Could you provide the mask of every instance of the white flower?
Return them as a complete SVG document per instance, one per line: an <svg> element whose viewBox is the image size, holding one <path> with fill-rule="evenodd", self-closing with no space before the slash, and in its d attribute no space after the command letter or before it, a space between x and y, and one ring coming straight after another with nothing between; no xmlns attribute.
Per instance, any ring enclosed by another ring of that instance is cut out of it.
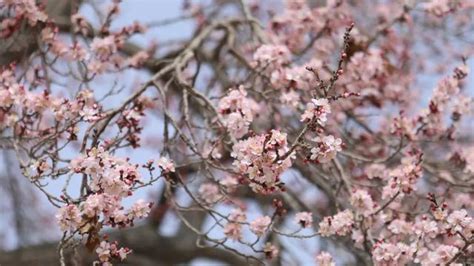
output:
<svg viewBox="0 0 474 266"><path fill-rule="evenodd" d="M170 172L175 172L175 168L174 163L172 160L167 157L160 157L160 159L158 159L157 164L165 173Z"/></svg>

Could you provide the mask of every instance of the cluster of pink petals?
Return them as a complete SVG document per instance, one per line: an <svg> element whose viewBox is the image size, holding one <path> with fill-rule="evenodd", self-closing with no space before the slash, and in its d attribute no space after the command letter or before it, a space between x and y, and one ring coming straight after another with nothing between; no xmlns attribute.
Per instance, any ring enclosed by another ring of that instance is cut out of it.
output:
<svg viewBox="0 0 474 266"><path fill-rule="evenodd" d="M383 188L382 199L388 199L395 196L398 193L402 195L411 193L412 191L416 190L416 182L422 176L421 158L419 153L415 152L416 153L408 153L401 161L401 165L389 171L388 176L389 174L390 178L386 186Z"/></svg>
<svg viewBox="0 0 474 266"><path fill-rule="evenodd" d="M266 259L271 260L277 257L279 253L279 249L276 246L269 242L267 242L263 248L263 251L265 255Z"/></svg>
<svg viewBox="0 0 474 266"><path fill-rule="evenodd" d="M237 209L233 209L228 218L229 222L224 226L224 234L231 239L236 240L240 240L241 238L242 222L243 224L246 220L246 215L245 213L242 209L238 208Z"/></svg>
<svg viewBox="0 0 474 266"><path fill-rule="evenodd" d="M110 266L113 264L110 262L112 258L116 258L122 261L132 252L130 249L122 247L120 248L119 249L116 242L111 243L105 240L103 240L95 250L102 266Z"/></svg>
<svg viewBox="0 0 474 266"><path fill-rule="evenodd" d="M336 265L331 254L325 251L321 252L316 256L316 261L319 266L334 266Z"/></svg>
<svg viewBox="0 0 474 266"><path fill-rule="evenodd" d="M219 186L215 184L210 183L206 183L204 184L203 184L199 187L198 192L202 200L207 204L213 204L218 202L222 197L219 191Z"/></svg>
<svg viewBox="0 0 474 266"><path fill-rule="evenodd" d="M460 8L462 8L462 1L439 0L430 0L430 1L423 3L421 7L427 12L439 17L441 17L447 14Z"/></svg>
<svg viewBox="0 0 474 266"><path fill-rule="evenodd" d="M307 104L306 109L305 111L301 117L301 121L303 122L307 122L316 121L319 125L324 126L326 123L327 119L327 115L331 113L331 108L327 99L322 98L320 99L312 99L310 103Z"/></svg>
<svg viewBox="0 0 474 266"><path fill-rule="evenodd" d="M474 217L470 216L466 209L459 209L461 210L456 210L451 213L447 216L446 221L445 228L451 232L451 234L461 233L461 234L465 236L463 237L470 238L474 235Z"/></svg>
<svg viewBox="0 0 474 266"><path fill-rule="evenodd" d="M395 244L383 242L379 242L374 245L372 253L373 259L374 264L378 266L400 265L404 265L411 261L412 256L415 252L415 248L407 245L401 242Z"/></svg>
<svg viewBox="0 0 474 266"><path fill-rule="evenodd" d="M254 221L253 220L250 224L250 230L255 234L258 236L262 236L268 229L272 221L270 217L268 216L257 217Z"/></svg>
<svg viewBox="0 0 474 266"><path fill-rule="evenodd" d="M442 245L437 246L434 250L430 250L426 248L422 248L418 250L414 262L419 263L423 266L429 266L446 265L452 258L458 254L460 248L450 245L440 244ZM448 265L455 266L461 265L463 264L452 263Z"/></svg>
<svg viewBox="0 0 474 266"><path fill-rule="evenodd" d="M258 112L259 108L258 104L252 99L247 97L247 93L242 85L238 89L230 91L230 93L219 101L218 108L219 113L222 115L222 120L224 124L232 137L239 139L249 132L248 131L250 125L254 118L254 114Z"/></svg>
<svg viewBox="0 0 474 266"><path fill-rule="evenodd" d="M17 82L14 73L14 68L5 67L0 70L0 108L7 110L0 118L0 128L12 127L18 121L20 117L27 115L35 114L44 115L44 120L39 127L41 129L51 126L55 123L60 123L64 125L81 117L85 121L92 121L97 119L101 116L99 112L100 108L95 102L89 90L85 89L78 93L74 100L69 100L65 98L55 97L46 92L38 92L27 90L24 85ZM27 129L24 134L28 135L36 133Z"/></svg>
<svg viewBox="0 0 474 266"><path fill-rule="evenodd" d="M227 192L231 192L235 190L239 184L239 183L238 179L232 176L226 176L226 177L220 180L219 183L224 187Z"/></svg>
<svg viewBox="0 0 474 266"><path fill-rule="evenodd" d="M321 137L319 136L313 139L316 144L311 150L311 154L310 159L317 162L322 163L326 163L330 161L336 157L337 153L343 149L341 147L342 141L340 138L336 138L331 135Z"/></svg>
<svg viewBox="0 0 474 266"><path fill-rule="evenodd" d="M34 26L39 22L46 22L48 18L46 14L43 10L40 10L35 0L4 0L2 4L6 5L8 8L13 9L17 18L21 18L23 17L27 19L29 25ZM3 20L2 23L3 25Z"/></svg>
<svg viewBox="0 0 474 266"><path fill-rule="evenodd" d="M296 213L295 218L294 217L295 222L302 226L304 228L308 228L312 227L313 222L312 213L308 212L298 212L300 213Z"/></svg>
<svg viewBox="0 0 474 266"><path fill-rule="evenodd" d="M254 61L260 66L264 67L273 66L274 68L279 67L289 62L291 57L291 53L285 45L281 45L263 44L256 50L253 56Z"/></svg>
<svg viewBox="0 0 474 266"><path fill-rule="evenodd" d="M299 103L300 99L300 95L295 90L291 90L287 92L283 92L280 97L280 102L281 100L282 104L293 107L297 107Z"/></svg>
<svg viewBox="0 0 474 266"><path fill-rule="evenodd" d="M354 221L354 216L351 210L345 210L338 213L333 216L328 216L323 218L323 220L319 224L319 233L323 236L331 236L333 235L344 236L351 232Z"/></svg>
<svg viewBox="0 0 474 266"><path fill-rule="evenodd" d="M175 171L175 166L173 160L165 156L163 156L159 158L156 163L164 173L176 172Z"/></svg>
<svg viewBox="0 0 474 266"><path fill-rule="evenodd" d="M283 159L279 159L289 151L286 133L282 133L277 130L272 130L271 133L254 136L240 141L234 145L231 155L235 160L233 164L238 172L247 176L251 187L255 191L261 193L271 193L281 189L282 184L279 179L280 175L292 165L291 160L291 156L287 156Z"/></svg>
<svg viewBox="0 0 474 266"><path fill-rule="evenodd" d="M372 214L374 209L375 205L370 195L366 190L358 189L351 194L350 202L353 207L357 210L357 212L363 215L368 215Z"/></svg>
<svg viewBox="0 0 474 266"><path fill-rule="evenodd" d="M78 206L72 203L68 204L60 209L57 219L62 229L72 231L79 229L89 222L93 222L98 217L102 217L102 223L106 225L122 227L127 227L133 225L134 220L138 218L143 218L147 216L151 209L151 204L140 200L136 201L129 210L125 211L122 203L122 199L130 196L133 192L134 185L140 182L140 177L136 165L132 165L126 160L112 156L101 147L89 150L86 155L78 157L71 161L70 168L76 173L80 173L86 175L90 180L90 188L91 192L83 202Z"/></svg>

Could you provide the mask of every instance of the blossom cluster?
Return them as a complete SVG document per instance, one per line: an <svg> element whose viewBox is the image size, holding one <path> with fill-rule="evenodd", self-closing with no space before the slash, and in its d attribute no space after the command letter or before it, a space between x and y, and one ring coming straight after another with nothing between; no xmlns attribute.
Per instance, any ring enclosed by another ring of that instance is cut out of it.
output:
<svg viewBox="0 0 474 266"><path fill-rule="evenodd" d="M247 93L242 85L238 89L230 91L230 93L219 101L218 108L219 113L222 115L224 125L228 130L231 136L238 139L243 137L244 135L248 133L249 127L254 118L254 115L258 112L259 108L258 104L251 98L247 97Z"/></svg>
<svg viewBox="0 0 474 266"><path fill-rule="evenodd" d="M327 99L312 99L310 103L307 104L306 109L302 116L301 117L301 121L306 122L316 121L319 125L324 126L326 123L327 119L327 115L331 113L331 108Z"/></svg>
<svg viewBox="0 0 474 266"><path fill-rule="evenodd" d="M151 204L140 200L136 201L128 210L124 210L122 203L123 199L132 195L134 186L140 182L140 176L136 165L132 165L128 160L112 156L102 147L90 149L86 155L81 156L71 161L70 166L72 171L85 175L90 181L86 198L80 204L70 203L61 208L57 217L61 229L65 231L87 233L83 231L83 228L88 228L88 224L95 225L100 218L100 224L115 227L128 227L133 225L135 219L144 218L150 213L151 208Z"/></svg>
<svg viewBox="0 0 474 266"><path fill-rule="evenodd" d="M277 130L273 130L267 134L256 135L240 141L234 145L231 155L235 160L233 164L238 172L244 175L248 176L248 181L251 188L256 192L268 194L280 190L283 185L280 180L280 175L292 165L291 159L291 155L286 155L289 151L287 140L287 135Z"/></svg>
<svg viewBox="0 0 474 266"><path fill-rule="evenodd" d="M352 206L360 213L365 216L372 214L373 210L374 210L375 204L372 198L366 190L358 189L352 193L350 200Z"/></svg>
<svg viewBox="0 0 474 266"><path fill-rule="evenodd" d="M336 157L337 153L343 149L341 147L342 141L340 138L336 138L332 135L320 137L320 136L314 138L315 146L311 150L310 160L316 161L320 163L326 163L330 161Z"/></svg>
<svg viewBox="0 0 474 266"><path fill-rule="evenodd" d="M218 185L210 183L205 183L200 186L198 192L200 196L206 204L213 204L218 202L222 197L220 194Z"/></svg>
<svg viewBox="0 0 474 266"><path fill-rule="evenodd" d="M229 216L228 217L229 222L224 226L224 230L223 231L225 235L231 239L236 240L240 240L241 238L242 225L246 220L246 215L245 213L242 209L238 208L237 209L233 209Z"/></svg>
<svg viewBox="0 0 474 266"><path fill-rule="evenodd" d="M12 35L16 29L18 29L21 23L25 19L30 26L35 26L39 23L44 23L48 21L48 17L44 11L40 9L34 0L20 0L18 1L6 0L1 2L5 7L15 14L11 17L3 18L0 25L0 36L5 38Z"/></svg>
<svg viewBox="0 0 474 266"><path fill-rule="evenodd" d="M312 227L313 222L312 213L308 212L298 212L300 213L296 213L294 220L304 228L308 228Z"/></svg>
<svg viewBox="0 0 474 266"><path fill-rule="evenodd" d="M397 193L402 195L411 193L412 191L416 190L416 184L417 180L421 177L422 173L422 169L421 165L422 159L422 154L417 150L412 151L408 152L406 157L402 158L401 165L389 171L388 175L390 176L387 185L383 187L382 198L387 199L395 196Z"/></svg>
<svg viewBox="0 0 474 266"><path fill-rule="evenodd" d="M255 234L258 236L262 236L268 229L271 223L271 218L268 216L263 216L256 219L250 223L250 230Z"/></svg>
<svg viewBox="0 0 474 266"><path fill-rule="evenodd" d="M333 235L344 236L351 232L352 227L354 223L354 216L351 210L345 210L338 213L333 216L328 216L323 218L323 219L319 224L319 233L323 236L329 236Z"/></svg>
<svg viewBox="0 0 474 266"><path fill-rule="evenodd" d="M109 241L105 240L103 240L95 250L98 256L100 262L102 266L109 266L113 265L109 262L114 258L116 258L122 261L132 252L130 249L122 247L118 248L118 244L119 243L115 242L110 243Z"/></svg>
<svg viewBox="0 0 474 266"><path fill-rule="evenodd" d="M285 45L280 45L264 44L257 49L253 55L253 58L256 63L261 66L266 67L270 66L274 68L281 67L284 63L289 63L291 55L290 51L288 49Z"/></svg>
<svg viewBox="0 0 474 266"><path fill-rule="evenodd" d="M324 251L320 253L316 256L316 262L317 262L319 266L334 266L336 265L333 259L333 258L330 253Z"/></svg>

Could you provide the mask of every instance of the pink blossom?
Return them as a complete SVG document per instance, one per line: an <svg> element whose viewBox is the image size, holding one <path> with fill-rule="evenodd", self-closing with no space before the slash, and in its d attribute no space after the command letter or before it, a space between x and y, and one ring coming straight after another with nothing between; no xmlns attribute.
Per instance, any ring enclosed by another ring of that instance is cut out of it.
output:
<svg viewBox="0 0 474 266"><path fill-rule="evenodd" d="M229 92L229 94L221 99L218 104L218 111L222 116L224 124L228 130L231 135L236 138L240 138L244 136L248 131L248 129L254 117L254 114L258 112L259 108L257 103L253 100L247 97L247 93L243 86L239 86L238 90L233 90Z"/></svg>
<svg viewBox="0 0 474 266"><path fill-rule="evenodd" d="M140 199L141 200L136 201L133 205L129 212L129 215L134 218L142 218L147 217L151 210L151 204Z"/></svg>
<svg viewBox="0 0 474 266"><path fill-rule="evenodd" d="M233 146L233 150L231 156L236 159L233 164L240 173L248 176L250 182L250 186L254 191L267 194L277 191L282 187L278 177L287 169L291 166L291 156L287 156L284 160L278 160L278 157L283 155L289 151L286 138L286 134L276 130L272 130L270 134L259 135L240 141Z"/></svg>
<svg viewBox="0 0 474 266"><path fill-rule="evenodd" d="M111 243L106 240L102 240L96 250L95 250L97 254L100 261L101 265L113 265L109 262L114 258L117 258L121 260L121 261L125 259L132 251L130 249L121 247L122 248L118 248L117 243L118 242L113 242Z"/></svg>
<svg viewBox="0 0 474 266"><path fill-rule="evenodd" d="M229 191L233 191L239 184L237 178L230 176L228 176L218 182L223 186Z"/></svg>
<svg viewBox="0 0 474 266"><path fill-rule="evenodd" d="M261 216L263 217L259 217L250 223L250 230L255 234L260 237L261 236L267 231L271 223L271 218L268 216Z"/></svg>
<svg viewBox="0 0 474 266"><path fill-rule="evenodd" d="M289 62L291 53L286 46L282 45L276 45L264 44L258 48L255 52L253 56L254 61L258 63L258 64L262 66L266 66L272 64L276 66L280 66L285 63Z"/></svg>
<svg viewBox="0 0 474 266"><path fill-rule="evenodd" d="M423 2L421 7L427 12L439 17L441 17L461 6L461 3L459 3L447 0L431 0L425 3L424 4Z"/></svg>
<svg viewBox="0 0 474 266"><path fill-rule="evenodd" d="M412 232L413 227L412 223L406 221L401 219L396 219L392 221L388 227L388 228L392 233L397 235L400 234L408 234Z"/></svg>
<svg viewBox="0 0 474 266"><path fill-rule="evenodd" d="M472 231L474 228L474 220L468 213L465 209L459 209L461 210L456 210L449 214L446 220L447 223L446 227L452 231L453 233L457 232L464 233L468 236L472 235Z"/></svg>
<svg viewBox="0 0 474 266"><path fill-rule="evenodd" d="M363 248L363 244L365 240L364 234L360 231L362 230L353 230L352 233L351 238L354 242L356 247L361 248Z"/></svg>
<svg viewBox="0 0 474 266"><path fill-rule="evenodd" d="M62 231L73 231L79 228L82 223L82 219L80 215L80 212L76 205L72 204L69 204L59 209L59 211L57 215L56 214L56 218Z"/></svg>
<svg viewBox="0 0 474 266"><path fill-rule="evenodd" d="M71 23L73 24L73 28L75 32L79 32L85 36L87 36L87 35L89 31L89 26L85 18L85 17L78 13L71 15Z"/></svg>
<svg viewBox="0 0 474 266"><path fill-rule="evenodd" d="M391 178L388 183L383 189L382 199L388 199L394 197L396 193L408 194L412 191L416 190L415 184L422 174L422 169L420 165L421 161L421 154L417 153L418 152L409 154L401 160L401 165L393 169L388 173Z"/></svg>
<svg viewBox="0 0 474 266"><path fill-rule="evenodd" d="M97 248L95 250L101 262L106 262L110 260L111 256L111 245L106 241L101 241L101 242Z"/></svg>
<svg viewBox="0 0 474 266"><path fill-rule="evenodd" d="M115 40L114 36L109 36L102 38L96 37L94 38L91 44L91 50L96 54L97 58L101 60L105 60L109 59L112 55L116 53L118 49Z"/></svg>
<svg viewBox="0 0 474 266"><path fill-rule="evenodd" d="M420 220L414 223L414 230L413 230L415 234L423 238L434 238L438 235L439 231L438 224L434 221L432 221L428 219L420 219Z"/></svg>
<svg viewBox="0 0 474 266"><path fill-rule="evenodd" d="M175 172L175 166L173 161L167 157L163 156L158 159L157 164L165 173L174 172Z"/></svg>
<svg viewBox="0 0 474 266"><path fill-rule="evenodd" d="M93 122L99 120L101 116L100 113L99 107L97 106L85 106L79 113L84 119L85 121L89 122Z"/></svg>
<svg viewBox="0 0 474 266"><path fill-rule="evenodd" d="M266 258L269 260L271 260L277 257L279 253L279 249L274 245L269 242L267 242L264 247L263 250L264 253Z"/></svg>
<svg viewBox="0 0 474 266"><path fill-rule="evenodd" d="M382 242L375 244L372 252L374 264L383 266L382 265L386 266L391 265L404 265L411 261L413 255L416 249L405 244L400 242L396 244Z"/></svg>
<svg viewBox="0 0 474 266"><path fill-rule="evenodd" d="M239 240L241 237L241 233L242 225L246 220L246 216L244 212L240 209L233 209L228 218L229 222L224 226L224 234L228 237L234 240Z"/></svg>
<svg viewBox="0 0 474 266"><path fill-rule="evenodd" d="M459 252L459 248L456 247L451 245L445 245L443 244L438 246L435 250L429 251L425 249L417 255L417 261L419 261L422 266L428 266L445 265L449 261Z"/></svg>
<svg viewBox="0 0 474 266"><path fill-rule="evenodd" d="M311 153L310 160L316 160L321 163L326 163L330 161L336 157L337 153L342 150L341 146L342 140L331 135L327 136L313 138L317 145L311 149Z"/></svg>
<svg viewBox="0 0 474 266"><path fill-rule="evenodd" d="M358 189L352 193L350 201L352 206L360 213L364 215L369 215L373 213L374 207L375 206L371 196L369 195L367 191L360 189Z"/></svg>
<svg viewBox="0 0 474 266"><path fill-rule="evenodd" d="M128 59L128 65L136 68L142 66L150 56L148 52L144 51L140 51Z"/></svg>
<svg viewBox="0 0 474 266"><path fill-rule="evenodd" d="M285 105L287 105L293 107L297 107L300 101L300 95L294 90L290 90L290 91L282 93L282 94L280 97L280 101Z"/></svg>
<svg viewBox="0 0 474 266"><path fill-rule="evenodd" d="M327 115L331 113L331 108L327 99L321 98L323 99L312 99L310 103L307 104L306 109L302 116L300 121L305 122L315 121L322 126L326 125L327 119Z"/></svg>
<svg viewBox="0 0 474 266"><path fill-rule="evenodd" d="M334 266L336 265L333 259L333 258L330 253L323 251L324 252L320 252L316 257L316 262L317 262L319 266Z"/></svg>
<svg viewBox="0 0 474 266"><path fill-rule="evenodd" d="M312 215L312 213L308 212L300 212L296 214L294 219L296 223L300 224L302 227L307 228L312 227L313 220Z"/></svg>
<svg viewBox="0 0 474 266"><path fill-rule="evenodd" d="M330 236L335 234L341 236L347 235L351 231L354 220L353 214L350 210L346 210L340 212L333 216L328 216L323 218L323 219L319 224L319 233L323 236Z"/></svg>
<svg viewBox="0 0 474 266"><path fill-rule="evenodd" d="M341 236L347 235L351 230L354 223L354 216L350 210L346 210L340 212L333 216L328 216L323 218L323 219L319 224L319 233L323 236L330 236L335 234Z"/></svg>
<svg viewBox="0 0 474 266"><path fill-rule="evenodd" d="M83 204L82 207L82 211L86 216L91 218L97 216L101 211L105 209L105 202L103 198L103 195L99 194L93 194L89 196L88 196L86 200Z"/></svg>
<svg viewBox="0 0 474 266"><path fill-rule="evenodd" d="M204 202L208 204L212 204L216 203L220 200L222 196L220 195L219 188L216 184L208 183L204 184L202 184L199 188L198 192L200 196L204 201Z"/></svg>

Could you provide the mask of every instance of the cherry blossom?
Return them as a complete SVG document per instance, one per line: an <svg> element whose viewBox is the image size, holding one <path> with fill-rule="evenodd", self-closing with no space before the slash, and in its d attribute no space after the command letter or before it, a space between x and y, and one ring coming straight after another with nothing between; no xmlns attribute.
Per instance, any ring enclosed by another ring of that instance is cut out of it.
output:
<svg viewBox="0 0 474 266"><path fill-rule="evenodd" d="M333 216L328 216L323 218L323 219L319 224L319 233L323 236L328 236L335 235L343 236L348 234L351 230L354 223L354 217L353 213L349 210L345 210L338 213Z"/></svg>
<svg viewBox="0 0 474 266"><path fill-rule="evenodd" d="M274 245L268 242L264 245L263 251L265 255L268 260L271 260L277 257L279 253L279 249Z"/></svg>
<svg viewBox="0 0 474 266"><path fill-rule="evenodd" d="M171 172L175 172L175 166L173 161L167 157L163 157L165 156L161 157L157 160L157 165L166 173Z"/></svg>
<svg viewBox="0 0 474 266"><path fill-rule="evenodd" d="M218 107L218 111L222 114L224 123L228 130L230 134L236 138L240 138L247 134L250 125L254 118L254 114L258 112L259 108L257 103L251 99L247 98L247 93L242 85L236 90L232 90L227 96L222 98L219 102Z"/></svg>
<svg viewBox="0 0 474 266"><path fill-rule="evenodd" d="M233 209L228 218L229 222L224 226L224 230L223 231L226 236L234 240L240 240L241 238L241 233L242 225L246 220L246 214L240 209Z"/></svg>
<svg viewBox="0 0 474 266"><path fill-rule="evenodd" d="M355 191L354 191L351 196L351 203L354 208L364 216L369 215L373 212L374 207L374 203L371 196L369 195L367 191L359 189Z"/></svg>
<svg viewBox="0 0 474 266"><path fill-rule="evenodd" d="M306 228L312 227L313 220L312 215L310 212L300 212L296 214L294 220L303 227Z"/></svg>
<svg viewBox="0 0 474 266"><path fill-rule="evenodd" d="M184 1L181 16L163 21L142 17L133 22L119 21L124 7L118 0L87 13L81 1L72 5L66 1L3 0L0 4L0 65L0 145L5 151L6 167L20 166L5 177L5 203L15 219L35 234L21 236L23 230L12 230L21 245L33 245L36 235L50 237L36 216L36 197L16 179L22 176L47 204L53 205L58 226L58 257L61 264L69 265L72 251L98 265L110 265L128 258L137 237L158 249L170 251L164 259L140 247L140 256L169 264L188 264L199 256L217 260L222 264L306 264L294 252L315 254L317 246L325 243L340 264L375 265L457 265L470 262L473 250L472 176L474 172L474 146L472 140L473 99L471 94L472 38L474 4L469 1L428 0L421 3L414 1L315 1L295 0L261 1ZM192 23L191 32L168 42L155 34L178 22ZM335 259L324 250L315 256L317 265L336 265ZM0 264L21 264L23 257L13 256L0 256ZM178 232L162 235L168 224L175 224ZM152 202L138 198L149 191ZM3 257L15 257L18 261L3 263ZM127 240L129 248L111 239ZM309 247L303 239L315 242Z"/></svg>
<svg viewBox="0 0 474 266"><path fill-rule="evenodd" d="M265 134L259 135L240 141L233 146L233 150L231 156L236 159L233 164L241 174L248 175L250 186L254 191L267 194L279 190L282 184L279 179L280 175L291 166L291 156L281 159L290 150L287 146L286 134L276 130L272 130L270 134Z"/></svg>
<svg viewBox="0 0 474 266"><path fill-rule="evenodd" d="M341 146L342 140L331 135L327 136L317 137L312 140L316 143L316 146L311 149L311 154L310 159L315 160L321 163L326 163L335 158L338 152L342 150Z"/></svg>
<svg viewBox="0 0 474 266"><path fill-rule="evenodd" d="M66 231L68 230L73 231L77 229L82 223L82 218L81 218L79 209L75 205L71 204L63 207L59 210L59 212L56 216L57 219L60 227L61 227L61 230Z"/></svg>
<svg viewBox="0 0 474 266"><path fill-rule="evenodd" d="M204 201L204 202L208 204L212 204L218 202L221 197L222 197L219 192L219 187L215 184L209 183L205 183L207 184L202 184L199 188L199 194Z"/></svg>
<svg viewBox="0 0 474 266"><path fill-rule="evenodd" d="M269 65L273 65L277 67L289 62L290 58L290 52L286 46L282 45L278 45L264 44L258 48L255 52L253 56L254 61L260 65L264 67Z"/></svg>
<svg viewBox="0 0 474 266"><path fill-rule="evenodd" d="M394 265L405 264L409 262L411 258L415 251L412 247L403 243L399 243L395 244L382 242L383 243L377 243L374 247L373 251L374 265Z"/></svg>
<svg viewBox="0 0 474 266"><path fill-rule="evenodd" d="M315 121L322 126L326 125L327 119L327 115L331 113L331 108L327 99L312 99L310 103L307 104L305 112L303 113L301 117L301 121L306 122Z"/></svg>
<svg viewBox="0 0 474 266"><path fill-rule="evenodd" d="M262 236L268 229L271 223L271 218L268 216L263 216L256 219L250 223L250 230L255 234L258 236Z"/></svg>
<svg viewBox="0 0 474 266"><path fill-rule="evenodd" d="M323 251L324 252L320 252L316 257L316 262L317 262L319 266L334 266L336 265L333 259L333 258L330 253Z"/></svg>

